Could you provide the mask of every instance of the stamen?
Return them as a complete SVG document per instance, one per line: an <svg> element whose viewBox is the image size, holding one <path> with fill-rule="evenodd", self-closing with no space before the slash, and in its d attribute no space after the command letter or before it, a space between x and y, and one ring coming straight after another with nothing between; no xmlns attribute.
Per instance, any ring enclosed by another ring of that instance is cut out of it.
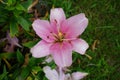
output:
<svg viewBox="0 0 120 80"><path fill-rule="evenodd" d="M55 33L51 32L50 31L51 34L49 35L54 36L54 39L57 40L58 38L58 37Z"/></svg>
<svg viewBox="0 0 120 80"><path fill-rule="evenodd" d="M78 38L73 38L69 39L61 39L65 41L76 40Z"/></svg>
<svg viewBox="0 0 120 80"><path fill-rule="evenodd" d="M61 40L63 38L63 34L60 32L59 31L58 35Z"/></svg>

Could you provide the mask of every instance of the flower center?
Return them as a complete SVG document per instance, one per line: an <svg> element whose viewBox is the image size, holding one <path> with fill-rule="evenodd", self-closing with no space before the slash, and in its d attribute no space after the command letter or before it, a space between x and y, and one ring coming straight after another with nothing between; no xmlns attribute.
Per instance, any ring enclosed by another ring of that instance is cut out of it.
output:
<svg viewBox="0 0 120 80"><path fill-rule="evenodd" d="M59 31L58 34L56 34L51 32L51 33L54 37L55 38L55 42L62 42L64 38L64 37L63 33Z"/></svg>
<svg viewBox="0 0 120 80"><path fill-rule="evenodd" d="M64 38L64 35L60 32L58 32L58 35L57 42L62 42Z"/></svg>

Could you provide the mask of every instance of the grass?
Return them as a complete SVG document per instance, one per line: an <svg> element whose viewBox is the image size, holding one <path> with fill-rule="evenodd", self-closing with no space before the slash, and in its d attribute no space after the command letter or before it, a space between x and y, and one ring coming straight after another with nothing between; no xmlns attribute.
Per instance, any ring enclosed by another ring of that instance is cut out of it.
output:
<svg viewBox="0 0 120 80"><path fill-rule="evenodd" d="M120 13L119 8L119 3L117 1L109 0L100 0L102 1L94 0L79 0L75 0L75 1L73 4L74 7L71 7L74 9L74 13L72 14L77 14L82 12L85 13L89 20L89 24L86 30L81 37L85 39L89 44L90 46L87 52L92 58L92 60L90 60L84 56L81 56L76 59L80 59L80 64L76 64L77 60L74 62L75 64L73 68L77 68L79 71L79 66L83 70L89 73L88 77L82 80L118 80L120 79L119 75L120 76L120 57L119 59L120 50L119 52L120 46L120 26L120 19L118 18ZM93 52L93 45L95 40L97 40L96 47L96 48ZM79 54L75 55L73 56L78 56Z"/></svg>
<svg viewBox="0 0 120 80"><path fill-rule="evenodd" d="M73 54L73 64L71 68L74 71L85 71L89 73L89 75L85 78L82 80L118 80L120 79L119 75L120 77L120 60L119 55L120 57L120 50L119 52L120 46L120 19L118 18L120 13L119 9L120 1L118 0L100 0L102 1L94 0L66 0L62 1L58 0L58 3L54 4L57 7L63 7L67 15L67 17L73 16L73 15L81 13L85 13L89 20L89 24L87 28L83 34L82 34L81 38L85 39L89 44L90 46L87 52L86 53L90 55L92 58L90 61L86 56L82 56L78 54ZM63 5L65 5L70 6L69 10L66 12L67 8L66 10L67 7ZM93 43L96 41L96 44ZM66 5L65 3L66 1ZM95 46L95 50L94 48ZM60 3L62 4L59 4Z"/></svg>

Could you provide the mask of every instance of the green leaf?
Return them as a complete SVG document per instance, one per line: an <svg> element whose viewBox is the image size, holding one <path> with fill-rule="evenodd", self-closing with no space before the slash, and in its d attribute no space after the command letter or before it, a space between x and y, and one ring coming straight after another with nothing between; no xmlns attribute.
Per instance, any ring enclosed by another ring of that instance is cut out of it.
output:
<svg viewBox="0 0 120 80"><path fill-rule="evenodd" d="M11 22L10 25L10 34L11 36L15 36L18 32L18 26L16 22Z"/></svg>
<svg viewBox="0 0 120 80"><path fill-rule="evenodd" d="M8 9L6 10L11 11L15 9L15 7L13 6L6 6L5 9Z"/></svg>
<svg viewBox="0 0 120 80"><path fill-rule="evenodd" d="M36 64L36 58L32 57L29 59L29 66L32 66Z"/></svg>
<svg viewBox="0 0 120 80"><path fill-rule="evenodd" d="M4 66L3 72L0 76L0 80L2 80L7 76L8 72L6 70L6 66Z"/></svg>
<svg viewBox="0 0 120 80"><path fill-rule="evenodd" d="M28 67L25 67L22 69L21 76L22 79L20 80L25 80L28 76L30 73L31 69Z"/></svg>
<svg viewBox="0 0 120 80"><path fill-rule="evenodd" d="M16 0L7 0L8 6L13 5L16 3Z"/></svg>
<svg viewBox="0 0 120 80"><path fill-rule="evenodd" d="M16 67L13 73L12 74L12 79L10 80L14 80L18 77L19 77L21 70L22 69L17 66L14 67ZM17 68L17 69L16 70L16 68ZM18 78L18 80L19 80L19 79Z"/></svg>
<svg viewBox="0 0 120 80"><path fill-rule="evenodd" d="M39 71L43 71L42 70L40 66L34 66L33 68L32 66L32 71L37 74Z"/></svg>
<svg viewBox="0 0 120 80"><path fill-rule="evenodd" d="M30 48L31 48L39 41L28 41L30 42L23 43L23 46Z"/></svg>
<svg viewBox="0 0 120 80"><path fill-rule="evenodd" d="M17 16L17 20L20 25L27 31L29 31L29 29L30 23L25 19L21 16Z"/></svg>
<svg viewBox="0 0 120 80"><path fill-rule="evenodd" d="M2 59L3 58L10 59L15 57L17 55L14 53L0 53L0 58Z"/></svg>
<svg viewBox="0 0 120 80"><path fill-rule="evenodd" d="M25 1L22 3L23 7L27 10L30 5L32 4L33 0L29 0Z"/></svg>
<svg viewBox="0 0 120 80"><path fill-rule="evenodd" d="M16 9L19 10L24 10L25 12L25 8L19 3L16 5Z"/></svg>
<svg viewBox="0 0 120 80"><path fill-rule="evenodd" d="M8 73L5 65L4 66L3 73ZM6 80L8 80L8 76L7 75L3 78Z"/></svg>
<svg viewBox="0 0 120 80"><path fill-rule="evenodd" d="M7 0L8 5L11 5L12 4L12 0Z"/></svg>
<svg viewBox="0 0 120 80"><path fill-rule="evenodd" d="M28 76L26 80L33 80L33 78L30 76ZM36 79L34 79L34 80L35 80Z"/></svg>
<svg viewBox="0 0 120 80"><path fill-rule="evenodd" d="M32 67L41 62L41 58L37 58L31 57L29 60L29 64L28 62L29 67Z"/></svg>
<svg viewBox="0 0 120 80"><path fill-rule="evenodd" d="M23 63L24 61L24 57L20 51L18 49L17 51L17 58L18 62Z"/></svg>

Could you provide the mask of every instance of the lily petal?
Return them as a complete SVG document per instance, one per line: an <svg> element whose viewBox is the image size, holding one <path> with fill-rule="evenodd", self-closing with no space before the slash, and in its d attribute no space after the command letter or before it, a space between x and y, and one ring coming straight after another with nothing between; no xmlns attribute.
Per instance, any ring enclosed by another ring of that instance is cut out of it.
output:
<svg viewBox="0 0 120 80"><path fill-rule="evenodd" d="M44 40L48 42L50 42L54 41L54 38L51 34L52 30L50 26L50 23L49 22L45 20L40 20L38 19L34 21L32 25L34 30L35 30L36 34Z"/></svg>
<svg viewBox="0 0 120 80"><path fill-rule="evenodd" d="M60 27L60 24L62 24L62 22L66 19L65 14L62 8L54 8L56 9L51 9L50 16L50 22L52 23L54 23L58 26L56 27Z"/></svg>
<svg viewBox="0 0 120 80"><path fill-rule="evenodd" d="M11 37L9 32L7 32L7 37L6 38L11 45L13 46L17 46L22 48L22 46L18 43L19 41L17 37L16 36L12 37Z"/></svg>
<svg viewBox="0 0 120 80"><path fill-rule="evenodd" d="M72 79L75 80L79 80L83 78L88 75L88 73L80 72L75 72L73 73L72 74Z"/></svg>
<svg viewBox="0 0 120 80"><path fill-rule="evenodd" d="M69 73L65 75L65 80L72 80L71 75Z"/></svg>
<svg viewBox="0 0 120 80"><path fill-rule="evenodd" d="M83 33L88 24L88 20L85 16L84 13L83 13L76 15L67 19L67 24L68 28L66 32L68 37L71 37L69 38L73 37L71 38L76 37L77 37ZM72 34L71 35L71 33L72 33Z"/></svg>
<svg viewBox="0 0 120 80"><path fill-rule="evenodd" d="M46 56L50 54L49 49L51 45L50 43L46 42L43 40L42 40L36 44L33 48L32 47L30 51L32 54L32 56L38 58Z"/></svg>
<svg viewBox="0 0 120 80"><path fill-rule="evenodd" d="M48 56L47 58L46 56L45 62L49 63L54 59L50 56Z"/></svg>
<svg viewBox="0 0 120 80"><path fill-rule="evenodd" d="M82 39L78 39L76 40L71 41L72 45L73 43L73 50L81 54L85 54L85 53L89 46L87 42Z"/></svg>
<svg viewBox="0 0 120 80"><path fill-rule="evenodd" d="M50 80L58 80L59 78L57 71L54 69L52 70L49 66L45 66L43 69L44 72L46 77Z"/></svg>
<svg viewBox="0 0 120 80"><path fill-rule="evenodd" d="M50 52L51 52L54 60L56 64L60 67L66 67L71 65L72 63L72 47L69 43L65 42L61 43L57 43L53 44L50 48Z"/></svg>

